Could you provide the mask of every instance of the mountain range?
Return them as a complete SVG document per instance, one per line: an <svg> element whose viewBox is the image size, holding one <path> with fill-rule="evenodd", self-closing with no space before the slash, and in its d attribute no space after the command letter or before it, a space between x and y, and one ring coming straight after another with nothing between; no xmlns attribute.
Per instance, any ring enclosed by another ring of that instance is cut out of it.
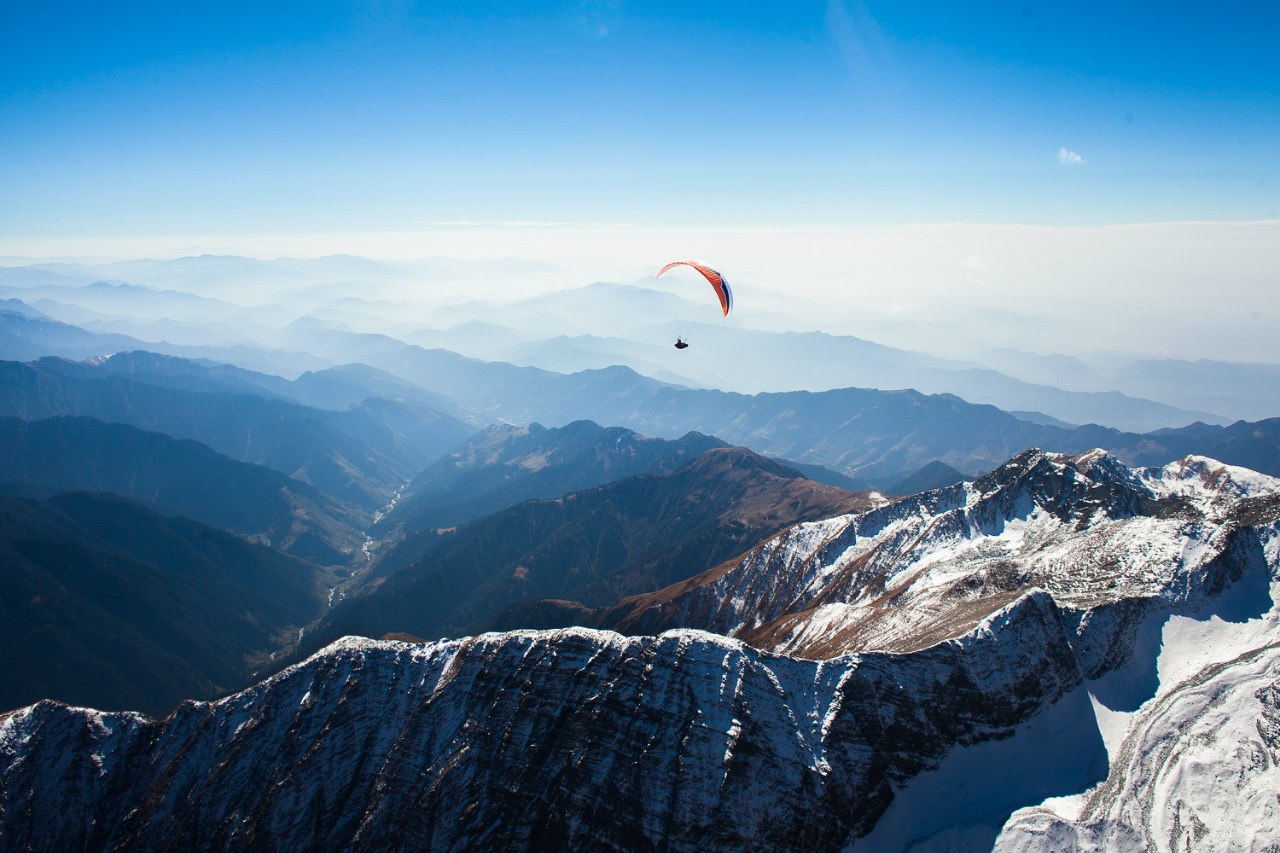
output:
<svg viewBox="0 0 1280 853"><path fill-rule="evenodd" d="M381 507L396 487L473 430L453 417L408 403L375 398L343 412L322 411L287 401L245 393L197 392L140 382L98 370L94 365L47 358L31 364L0 362L0 415L34 420L59 415L81 415L199 441L233 458L270 467L370 511Z"/></svg>
<svg viewBox="0 0 1280 853"><path fill-rule="evenodd" d="M84 417L62 416L34 421L0 417L0 490L37 495L76 491L109 492L129 498L163 514L183 516L269 544L282 551L323 565L347 563L354 557L364 538L359 532L369 515L272 469L230 459L197 442Z"/></svg>
<svg viewBox="0 0 1280 853"><path fill-rule="evenodd" d="M447 435L458 441L472 424L496 421L557 426L583 419L629 428L653 437L675 438L693 430L797 463L819 465L849 476L851 487L884 489L932 462L940 461L970 476L1029 446L1053 447L1069 453L1104 446L1131 464L1159 464L1193 451L1268 472L1280 472L1275 420L1219 427L1200 424L1138 435L1096 426L1066 427L1049 422L1032 423L989 406L973 405L953 396L862 389L747 395L666 385L620 367L567 375L497 363L477 361L442 351L425 350L382 335L325 332L323 355L349 363L362 363L398 379L380 382L406 384L451 404L467 421L454 423ZM358 465L339 463L346 473L328 472L329 476L351 477L350 468L374 468L366 474L376 481L347 484L370 507L388 495L399 474L369 459ZM403 455L392 436L380 437L374 455ZM316 332L297 328L294 343L315 342ZM298 459L275 465L286 473L299 477ZM325 480L327 489L341 495L342 484ZM441 454L450 442L440 441L432 447ZM414 465L396 465L401 474ZM395 402L402 409L416 404Z"/></svg>
<svg viewBox="0 0 1280 853"><path fill-rule="evenodd" d="M976 481L922 493L865 513L799 526L747 554L676 586L619 603L599 623L631 632L656 633L671 627L693 627L744 639L760 648L817 658L872 649L901 652L926 647L966 630L1030 589L1048 589L1059 604L1103 633L1093 648L1077 648L1091 673L1127 654L1134 624L1151 609L1195 608L1242 578L1263 556L1255 525L1269 525L1280 510L1275 479L1193 456L1158 469L1130 469L1101 450L1069 458L1030 450ZM1254 618L1266 612L1266 574L1249 577ZM1171 589L1169 567L1190 573Z"/></svg>
<svg viewBox="0 0 1280 853"><path fill-rule="evenodd" d="M1069 693L1079 680L1068 656L1036 657L1064 636L1045 601L1033 599L1000 620L1024 636L1020 644L986 636L907 658L889 655L819 664L771 656L734 641L696 632L635 640L590 631L497 635L424 645L347 639L255 688L216 704L190 703L162 722L41 703L0 721L0 835L11 848L102 849L347 849L624 849L737 850L753 845L778 849L833 850L870 827L892 799L892 784L936 763L956 738L976 742L1008 736L1042 704ZM1104 753L1098 740L1070 763L1087 777ZM898 702L881 706L876 696L894 692Z"/></svg>
<svg viewBox="0 0 1280 853"><path fill-rule="evenodd" d="M737 324L690 323L676 318L700 317L697 303L673 294L634 285L602 283L550 293L505 306L473 302L431 308L431 320L455 324L446 330L415 327L395 300L362 300L362 307L381 315L354 314L350 299L333 301L331 309L313 309L279 335L289 315L281 308L245 308L188 293L101 282L79 286L42 284L38 277L30 284L0 285L0 295L28 299L48 315L41 321L29 320L20 335L27 348L0 352L3 357L26 360L46 353L81 359L93 354L90 328L104 331L100 353L126 349L152 349L179 355L235 360L217 341L275 348L283 344L315 354L324 349L324 332L378 332L430 347L443 347L486 359L538 366L565 373L622 364L664 382L751 392L798 389L821 391L844 387L912 388L927 393L950 393L1015 411L1038 411L1068 423L1098 423L1138 432L1201 421L1224 424L1235 416L1276 410L1243 391L1259 377L1274 374L1274 366L1213 362L1213 393L1192 395L1158 375L1158 362L1131 359L1108 371L1068 365L1057 375L1030 355L1004 349L987 351L980 360L962 361L886 346L849 335L744 328ZM118 312L134 304L147 305L135 319L100 313L104 299ZM668 340L693 333L696 349L676 356ZM1151 389L1160 399L1144 399L1133 390ZM1218 409L1205 408L1205 399L1214 399ZM53 322L54 317L85 329ZM259 355L254 366L270 363Z"/></svg>
<svg viewBox="0 0 1280 853"><path fill-rule="evenodd" d="M1280 440L1274 365L1176 361L1123 353L1042 354L1005 348L1025 318L995 310L965 361L797 327L785 296L743 287L744 309L709 323L678 282L604 283L496 300L511 274L553 281L562 273L517 261L379 263L351 257L267 260L210 257L1 268L0 432L0 850L640 849L649 850L1262 850L1275 848L1280 765Z"/></svg>
<svg viewBox="0 0 1280 853"><path fill-rule="evenodd" d="M9 849L385 849L389 847L731 850L1043 849L1108 850L1126 846L1247 850L1274 838L1274 824L1253 818L1275 800L1276 677L1280 670L1274 590L1280 589L1280 480L1196 456L1153 469L1131 469L1102 452L1071 456L1030 451L971 483L792 527L694 582L691 589L723 587L716 609L669 609L789 653L690 628L631 638L600 630L518 631L423 644L346 638L252 688L214 703L188 702L165 720L39 703L0 719L0 835Z"/></svg>
<svg viewBox="0 0 1280 853"><path fill-rule="evenodd" d="M443 351L420 349L383 336L333 334L333 352L417 381L483 417L517 423L536 422L554 426L580 419L627 427L649 436L673 438L694 430L774 457L823 466L849 476L857 488L884 488L936 460L969 474L985 471L1027 447L1042 446L1075 453L1102 446L1132 465L1163 464L1193 451L1267 472L1280 473L1279 419L1220 427L1202 424L1138 434L1093 425L1070 427L1026 421L991 406L971 404L953 395L851 388L827 391L744 394L666 385L621 367L564 374L468 359Z"/></svg>

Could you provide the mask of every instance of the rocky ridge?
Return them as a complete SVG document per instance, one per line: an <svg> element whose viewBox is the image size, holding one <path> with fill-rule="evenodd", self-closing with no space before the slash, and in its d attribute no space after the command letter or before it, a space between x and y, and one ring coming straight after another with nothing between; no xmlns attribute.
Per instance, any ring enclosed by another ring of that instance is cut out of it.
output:
<svg viewBox="0 0 1280 853"><path fill-rule="evenodd" d="M863 650L911 651L962 633L1030 588L1044 588L1079 621L1077 648L1091 674L1106 671L1128 653L1123 640L1150 606L1185 610L1221 592L1261 558L1262 539L1280 517L1280 480L1199 457L1189 457L1161 468L1131 469L1103 450L1069 456L1038 451L1027 451L979 480L927 492L869 511L794 526L743 556L666 590L625 600L600 619L605 626L639 634L686 626L739 637L761 648L813 658Z"/></svg>
<svg viewBox="0 0 1280 853"><path fill-rule="evenodd" d="M422 645L348 638L262 684L216 703L188 702L163 722L128 713L102 713L43 702L0 721L0 849L124 850L649 849L835 849L870 827L892 797L892 786L935 764L952 744L999 738L1080 683L1058 614L1049 596L1033 592L1002 610L978 631L911 656L874 654L814 663L761 652L737 641L692 630L639 639L586 629L498 634Z"/></svg>

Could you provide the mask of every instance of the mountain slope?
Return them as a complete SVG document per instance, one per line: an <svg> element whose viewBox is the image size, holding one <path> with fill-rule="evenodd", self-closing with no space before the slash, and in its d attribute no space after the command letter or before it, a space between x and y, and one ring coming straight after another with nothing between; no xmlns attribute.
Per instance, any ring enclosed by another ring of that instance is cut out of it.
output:
<svg viewBox="0 0 1280 853"><path fill-rule="evenodd" d="M1129 469L1101 450L1072 457L1030 451L975 482L919 495L860 514L796 526L737 560L655 594L630 599L592 622L645 633L680 624L732 634L758 647L812 658L882 649L906 655L965 634L1032 589L1048 589L1073 629L1069 644L1086 683L1094 724L1071 723L1073 734L1101 732L1112 760L1104 786L995 817L980 800L1005 796L995 788L975 799L964 791L972 777L1052 778L1053 768L1039 765L1038 747L965 749L908 786L864 844L867 850L962 846L1017 850L1041 849L1047 838L1056 850L1164 849L1245 849L1279 841L1268 815L1276 777L1270 761L1258 759L1275 742L1275 700L1268 682L1280 668L1277 604L1280 599L1280 480L1195 456L1155 469Z"/></svg>
<svg viewBox="0 0 1280 853"><path fill-rule="evenodd" d="M708 450L674 473L638 475L600 487L569 493L555 500L529 501L440 535L431 530L408 538L384 556L349 598L339 603L313 635L321 640L353 631L378 635L392 631L433 637L484 630L506 605L539 598L572 598L599 606L629 592L657 588L716 564L795 521L869 506L873 499L804 480L798 473L739 447Z"/></svg>
<svg viewBox="0 0 1280 853"><path fill-rule="evenodd" d="M164 712L185 697L210 697L249 681L256 657L264 658L282 633L314 618L321 605L321 593L313 566L187 519L165 518L116 496L73 493L42 501L0 497L0 642L0 707L11 708L49 697L80 704Z"/></svg>
<svg viewBox="0 0 1280 853"><path fill-rule="evenodd" d="M279 550L322 565L348 562L361 545L360 529L367 515L275 470L230 459L197 442L81 417L58 417L35 421L0 417L0 487L20 492L22 483L55 492L77 491L112 492L144 504L161 513L183 515L209 525L264 540Z"/></svg>
<svg viewBox="0 0 1280 853"><path fill-rule="evenodd" d="M1191 606L1240 579L1261 547L1254 526L1272 524L1280 510L1280 480L1195 457L1158 469L1129 469L1101 450L1073 457L1028 450L979 480L913 496L867 512L797 526L735 560L677 586L619 604L601 624L643 633L681 626L738 636L764 648L813 657L872 649L909 652L965 630L1026 590L1045 587L1064 606L1102 622L1102 612L1122 600L1139 600L1173 608Z"/></svg>
<svg viewBox="0 0 1280 853"><path fill-rule="evenodd" d="M673 441L647 438L624 428L605 428L588 421L581 421L550 429L535 423L525 427L502 424L483 430L417 475L407 486L405 497L382 520L377 528L385 531L400 526L412 532L456 525L530 499L546 499L642 473L670 472L707 449L726 446L722 441L694 433Z"/></svg>
<svg viewBox="0 0 1280 853"><path fill-rule="evenodd" d="M296 402L319 408L345 410L371 397L380 397L390 400L407 402L417 406L441 412L453 417L463 417L465 413L460 412L452 401L441 395L430 392L416 384L366 365L346 364L321 370L305 372L290 383L288 393Z"/></svg>
<svg viewBox="0 0 1280 853"><path fill-rule="evenodd" d="M1055 849L1265 849L1280 842L1275 821L1276 672L1280 672L1280 480L1195 457L1159 469L1131 470L1103 452L1070 457L1032 451L977 480L853 514L798 525L688 585L686 591L728 581L716 609L690 614L822 660L780 654L690 628L630 639L592 629L510 633L419 645L349 639L237 696L213 704L191 703L163 723L42 703L0 719L0 837L11 849L380 849L384 847L733 850Z"/></svg>
<svg viewBox="0 0 1280 853"><path fill-rule="evenodd" d="M1016 813L997 838L994 851L1034 850L1052 842L1053 849L1095 853L1121 849L1217 850L1273 849L1276 843L1275 799L1280 783L1280 645L1272 633L1270 640L1221 662L1216 662L1165 692L1140 710L1115 754L1110 775L1102 785L1069 801L1065 809L1027 808Z"/></svg>
<svg viewBox="0 0 1280 853"><path fill-rule="evenodd" d="M41 359L36 363L68 374L88 378L116 375L152 385L194 392L248 394L289 400L291 383L282 377L203 359L186 359L138 349L98 356L78 364L50 359Z"/></svg>
<svg viewBox="0 0 1280 853"><path fill-rule="evenodd" d="M199 441L235 459L265 465L371 511L382 506L392 490L470 432L470 427L448 416L404 404L373 400L345 412L327 412L253 394L199 393L139 383L117 376L85 376L86 365L44 358L35 364L0 363L0 414L34 420L59 415L81 415Z"/></svg>
<svg viewBox="0 0 1280 853"><path fill-rule="evenodd" d="M893 784L937 763L952 744L1005 737L1037 711L1080 683L1069 655L1062 655L1064 629L1046 595L1021 599L982 632L913 656L873 655L818 664L764 654L734 641L691 631L637 640L591 631L503 634L421 646L350 639L248 691L213 705L191 703L160 724L129 714L103 714L43 703L0 720L0 836L8 848L250 850L518 849L835 850L871 826L892 797ZM1077 782L1091 778L1101 743L1078 749L1072 763Z"/></svg>
<svg viewBox="0 0 1280 853"><path fill-rule="evenodd" d="M934 461L887 488L886 494L896 496L906 496L960 482L967 479L962 473L944 463Z"/></svg>

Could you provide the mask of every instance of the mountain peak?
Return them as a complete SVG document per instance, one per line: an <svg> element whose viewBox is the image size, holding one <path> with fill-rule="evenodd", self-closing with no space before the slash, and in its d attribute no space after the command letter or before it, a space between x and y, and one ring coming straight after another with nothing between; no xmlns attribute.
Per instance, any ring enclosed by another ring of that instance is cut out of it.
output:
<svg viewBox="0 0 1280 853"><path fill-rule="evenodd" d="M1188 455L1150 473L1149 480L1163 485L1166 490L1184 493L1194 492L1209 496L1253 497L1274 493L1280 489L1280 479L1245 468L1226 464L1208 457L1196 455Z"/></svg>
<svg viewBox="0 0 1280 853"><path fill-rule="evenodd" d="M708 449L694 457L682 470L702 476L715 476L731 472L759 472L787 479L799 478L803 476L800 472L781 463L756 453L746 447L735 446Z"/></svg>
<svg viewBox="0 0 1280 853"><path fill-rule="evenodd" d="M1280 482L1203 459L1165 469L1130 469L1108 454L1089 453L1077 458L1027 450L975 482L929 491L850 515L794 526L746 554L685 583L619 603L604 623L630 631L652 632L676 625L690 625L740 636L755 645L804 656L822 657L867 649L912 650L962 632L1035 586L1080 609L1108 606L1128 596L1191 602L1225 583L1231 539L1238 526L1268 523L1279 515Z"/></svg>

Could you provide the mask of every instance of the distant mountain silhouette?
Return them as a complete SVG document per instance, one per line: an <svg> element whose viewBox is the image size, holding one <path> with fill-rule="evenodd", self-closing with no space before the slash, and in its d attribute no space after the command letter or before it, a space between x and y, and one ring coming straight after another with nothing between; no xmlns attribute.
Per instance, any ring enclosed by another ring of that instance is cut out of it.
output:
<svg viewBox="0 0 1280 853"><path fill-rule="evenodd" d="M1275 476L1280 476L1280 417L1254 422L1239 421L1224 428L1200 423L1174 430L1159 430L1145 436L1150 445L1131 454L1142 464L1160 464L1168 454L1175 458L1190 454L1201 455Z"/></svg>
<svg viewBox="0 0 1280 853"><path fill-rule="evenodd" d="M26 303L20 299L14 298L0 298L0 315L9 314L18 315L21 317L48 320L52 319L42 312Z"/></svg>
<svg viewBox="0 0 1280 853"><path fill-rule="evenodd" d="M319 408L342 410L349 408L371 397L376 397L405 402L428 408L457 417L463 417L452 400L384 371L363 364L346 364L318 371L307 371L291 382L287 393L294 401Z"/></svg>
<svg viewBox="0 0 1280 853"><path fill-rule="evenodd" d="M1103 446L1129 464L1154 466L1194 452L1280 476L1280 418L1219 428L1202 424L1141 434L1090 424L1071 428L1023 421L993 406L971 404L953 395L854 388L827 391L744 394L667 385L620 366L565 375L532 368L469 359L445 351L416 348L383 336L338 334L331 346L394 373L409 377L495 420L556 425L584 418L670 439L694 430L773 456L826 467L851 477L859 488L886 488L935 459L962 471L986 470L1028 447L1039 446L1071 453Z"/></svg>
<svg viewBox="0 0 1280 853"><path fill-rule="evenodd" d="M139 349L112 353L78 363L60 359L39 359L40 364L55 367L61 372L83 378L101 378L107 376L118 376L156 386L202 393L237 393L288 400L293 398L290 392L293 383L282 377L205 359L189 359Z"/></svg>
<svg viewBox="0 0 1280 853"><path fill-rule="evenodd" d="M67 275L43 271L44 275L29 280L23 270L11 269L6 276L0 278L0 295L19 298L29 303L46 300L106 315L157 318L207 320L211 318L220 319L246 314L245 307L228 302L173 290L158 289L118 281L86 280L84 275ZM15 279L24 279L23 283L9 283Z"/></svg>
<svg viewBox="0 0 1280 853"><path fill-rule="evenodd" d="M281 632L307 623L323 605L313 566L185 518L166 518L118 496L72 493L45 500L0 497L0 675L0 709L11 709L43 698L162 714L183 698L208 698L247 682Z"/></svg>
<svg viewBox="0 0 1280 853"><path fill-rule="evenodd" d="M1008 375L1029 381L1089 391L1110 389L1175 405L1194 399L1196 406L1246 419L1265 419L1280 414L1280 364L1255 363L1201 359L1141 358L1112 354L1096 356L1086 360L1061 354L1042 355L1022 350L1003 348L983 352L980 357L984 362Z"/></svg>
<svg viewBox="0 0 1280 853"><path fill-rule="evenodd" d="M94 357L110 351L139 349L147 346L141 341L126 335L94 333L73 325L62 323L37 312L23 312L8 310L0 313L0 359L28 361L54 354L69 358L80 359Z"/></svg>
<svg viewBox="0 0 1280 853"><path fill-rule="evenodd" d="M1261 421L1253 439L1226 432L1234 427L1191 427L1140 434L1091 425L1072 427L1038 416L1015 417L994 407L973 405L951 395L850 388L824 392L792 392L748 395L667 385L620 366L566 375L533 368L470 359L447 351L422 349L384 335L349 333L301 320L284 332L283 342L333 360L363 363L398 377L400 381L450 399L479 422L540 423L556 427L581 419L626 427L654 437L674 438L694 430L801 464L819 464L849 477L853 488L887 488L934 459L962 471L985 470L1030 445L1075 452L1103 446L1129 464L1161 464L1191 451L1247 466L1272 454L1277 430L1273 421ZM1262 467L1265 472L1280 473L1280 467Z"/></svg>
<svg viewBox="0 0 1280 853"><path fill-rule="evenodd" d="M893 484L885 490L885 494L892 496L900 496L911 495L931 489L952 485L969 478L954 468L939 461L929 463L907 477Z"/></svg>
<svg viewBox="0 0 1280 853"><path fill-rule="evenodd" d="M473 431L467 424L438 412L408 404L375 399L343 412L324 411L251 394L201 393L143 383L113 375L93 376L88 365L44 358L32 365L0 361L0 414L33 420L58 415L82 415L197 440L232 458L264 465L309 483L334 496L370 510L380 508L392 490Z"/></svg>
<svg viewBox="0 0 1280 853"><path fill-rule="evenodd" d="M926 393L952 393L972 402L992 404L1002 408L1044 412L1071 423L1097 422L1123 429L1140 431L1185 424L1197 420L1224 423L1231 420L1205 402L1181 407L1102 386L1085 392L1073 384L1066 391L1061 380L1024 381L978 363L951 360L886 346L851 336L815 332L772 332L709 324L670 323L668 313L661 322L644 330L651 342L648 350L627 339L599 340L586 336L549 339L503 348L500 359L566 373L621 364L659 380L672 381L662 373L667 340L679 334L691 335L700 358L686 364L691 378L677 384L747 392L805 390L819 391L851 386L887 389L913 388ZM1184 394L1171 397L1183 400L1198 399ZM681 369L667 363L667 370Z"/></svg>
<svg viewBox="0 0 1280 853"><path fill-rule="evenodd" d="M116 353L93 361L83 368L85 376L120 375L149 384L191 391L245 393L290 400L307 406L343 412L373 397L409 403L454 416L458 415L455 404L446 398L384 371L365 365L343 365L322 370L305 372L293 380L267 373L245 369L207 359L191 359L141 350Z"/></svg>
<svg viewBox="0 0 1280 853"><path fill-rule="evenodd" d="M36 421L0 417L0 481L11 492L21 484L37 486L42 493L77 491L110 492L137 501L161 513L183 515L203 523L264 540L278 549L321 565L346 563L356 553L367 514L328 496L308 484L290 478L270 468L230 459L195 441L174 439L167 435L83 417L62 416Z"/></svg>

